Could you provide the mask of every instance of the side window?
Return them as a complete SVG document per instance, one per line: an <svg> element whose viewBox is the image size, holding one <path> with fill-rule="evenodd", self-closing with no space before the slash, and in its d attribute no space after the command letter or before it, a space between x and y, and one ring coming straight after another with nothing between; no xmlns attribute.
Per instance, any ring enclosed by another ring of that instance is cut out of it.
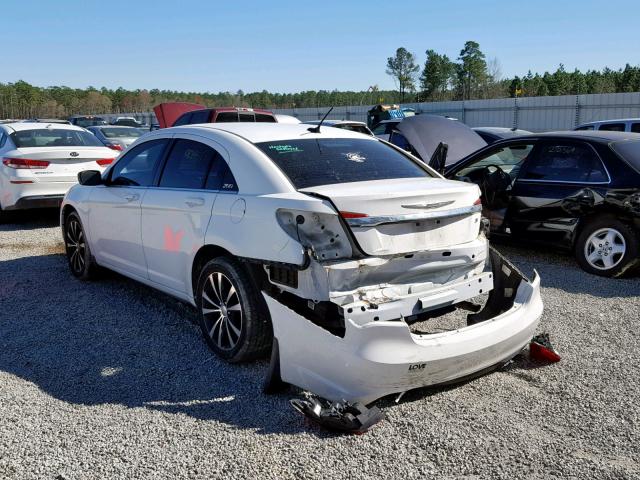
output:
<svg viewBox="0 0 640 480"><path fill-rule="evenodd" d="M110 174L110 183L116 185L141 186L150 186L153 182L156 169L162 157L168 141L164 139L146 142L137 146L118 160Z"/></svg>
<svg viewBox="0 0 640 480"><path fill-rule="evenodd" d="M210 147L204 144L190 140L182 139L178 139L174 144L169 154L163 170L159 185L160 187L194 189L200 189L204 187L206 179L211 167L218 163L221 158L217 151Z"/></svg>
<svg viewBox="0 0 640 480"><path fill-rule="evenodd" d="M578 143L544 144L537 155L527 163L526 170L521 178L526 180L589 183L610 181L602 162L596 153L588 144Z"/></svg>
<svg viewBox="0 0 640 480"><path fill-rule="evenodd" d="M0 132L0 148L2 148L5 144L7 139L7 135L3 132Z"/></svg>
<svg viewBox="0 0 640 480"><path fill-rule="evenodd" d="M640 123L633 123L632 122L630 131L636 133L640 133Z"/></svg>
<svg viewBox="0 0 640 480"><path fill-rule="evenodd" d="M240 122L255 122L255 115L252 113L240 113L239 116Z"/></svg>
<svg viewBox="0 0 640 480"><path fill-rule="evenodd" d="M205 110L200 110L192 112L189 124L193 124L208 123L211 110L207 109Z"/></svg>
<svg viewBox="0 0 640 480"><path fill-rule="evenodd" d="M525 143L506 146L491 150L483 156L460 170L454 175L459 179L466 177L475 177L473 172L478 172L492 165L500 167L504 172L509 174L513 180L516 178L524 161L528 156L533 148L534 143Z"/></svg>
<svg viewBox="0 0 640 480"><path fill-rule="evenodd" d="M190 112L189 112L182 115L174 122L173 126L178 126L190 124L191 122L192 113Z"/></svg>
<svg viewBox="0 0 640 480"><path fill-rule="evenodd" d="M218 190L228 192L237 192L238 190L237 184L227 163L221 157L211 169L208 176L206 186L205 188L209 190Z"/></svg>
<svg viewBox="0 0 640 480"><path fill-rule="evenodd" d="M625 130L625 124L623 123L609 123L605 124L601 124L599 128L599 130L604 131L611 131L624 132Z"/></svg>

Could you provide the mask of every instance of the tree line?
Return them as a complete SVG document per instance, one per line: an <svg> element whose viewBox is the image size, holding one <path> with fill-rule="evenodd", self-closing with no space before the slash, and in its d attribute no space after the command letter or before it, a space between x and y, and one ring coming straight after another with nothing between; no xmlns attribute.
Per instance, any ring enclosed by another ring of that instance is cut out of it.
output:
<svg viewBox="0 0 640 480"><path fill-rule="evenodd" d="M487 58L477 42L467 41L456 60L430 49L426 51L425 63L419 66L415 55L402 47L397 49L394 56L387 59L386 71L396 82L397 90L380 90L375 84L362 91L312 90L295 93L274 93L265 91L246 93L241 90L234 92L185 92L172 90L146 89L129 90L122 88L112 89L91 87L80 89L63 86L38 87L21 80L14 83L0 83L0 118L63 118L75 114L94 114L132 112L148 112L158 103L170 101L183 101L202 104L210 107L221 106L232 106L262 108L295 108L437 101L576 94L629 92L640 91L640 67L627 64L624 68L567 72L562 64L553 72L534 73L503 79L499 61Z"/></svg>
<svg viewBox="0 0 640 480"><path fill-rule="evenodd" d="M522 96L548 96L605 93L633 92L640 91L640 67L627 64L623 69L613 70L607 67L601 70L589 70L582 72L577 69L568 73L562 63L554 72L535 73L529 72L522 77L502 78L500 64L497 59L487 59L477 42L467 40L456 61L451 60L448 56L430 49L425 51L426 59L421 69L417 63L415 55L402 47L396 50L395 56L388 58L386 73L394 79L402 101L414 102L499 98Z"/></svg>

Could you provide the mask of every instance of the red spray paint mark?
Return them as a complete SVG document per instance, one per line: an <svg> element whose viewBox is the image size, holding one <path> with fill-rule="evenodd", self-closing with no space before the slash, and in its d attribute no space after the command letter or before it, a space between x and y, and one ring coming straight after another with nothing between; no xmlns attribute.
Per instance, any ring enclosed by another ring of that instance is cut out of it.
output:
<svg viewBox="0 0 640 480"><path fill-rule="evenodd" d="M165 226L164 231L164 250L171 252L178 252L181 250L180 247L181 241L184 235L184 231L180 230L174 233L170 226Z"/></svg>

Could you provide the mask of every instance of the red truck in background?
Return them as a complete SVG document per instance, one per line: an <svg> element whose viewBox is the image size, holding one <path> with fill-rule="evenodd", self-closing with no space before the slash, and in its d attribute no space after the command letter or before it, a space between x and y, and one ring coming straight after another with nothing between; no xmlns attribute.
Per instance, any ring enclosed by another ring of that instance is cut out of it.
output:
<svg viewBox="0 0 640 480"><path fill-rule="evenodd" d="M165 102L154 107L154 111L158 120L159 128L164 128L183 125L203 123L228 122L259 122L276 123L277 121L273 113L269 110L235 107L225 107L207 108L202 105L184 102Z"/></svg>

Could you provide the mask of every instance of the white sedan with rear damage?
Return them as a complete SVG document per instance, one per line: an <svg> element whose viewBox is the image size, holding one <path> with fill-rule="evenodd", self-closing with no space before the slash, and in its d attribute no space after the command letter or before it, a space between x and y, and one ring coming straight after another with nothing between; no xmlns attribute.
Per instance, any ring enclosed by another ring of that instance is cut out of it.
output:
<svg viewBox="0 0 640 480"><path fill-rule="evenodd" d="M82 128L70 125L38 123L8 123L0 126L0 217L3 210L17 210L30 208L59 206L65 194L71 186L77 183L77 174L81 171L94 168L102 170L113 161L116 154L105 146L90 133Z"/></svg>
<svg viewBox="0 0 640 480"><path fill-rule="evenodd" d="M62 203L61 222L71 273L81 279L90 279L98 266L111 269L197 306L203 336L212 351L232 363L272 355L266 391L288 382L328 399L370 402L382 396L419 387L458 380L506 363L530 342L542 311L538 276L529 282L516 268L487 246L481 214L480 193L477 185L446 180L413 156L373 137L333 128L285 124L216 123L169 128L153 132L138 140L104 172L83 172ZM463 325L434 334L412 330L414 324L434 319L460 308L472 311ZM469 300L490 292L483 305Z"/></svg>

